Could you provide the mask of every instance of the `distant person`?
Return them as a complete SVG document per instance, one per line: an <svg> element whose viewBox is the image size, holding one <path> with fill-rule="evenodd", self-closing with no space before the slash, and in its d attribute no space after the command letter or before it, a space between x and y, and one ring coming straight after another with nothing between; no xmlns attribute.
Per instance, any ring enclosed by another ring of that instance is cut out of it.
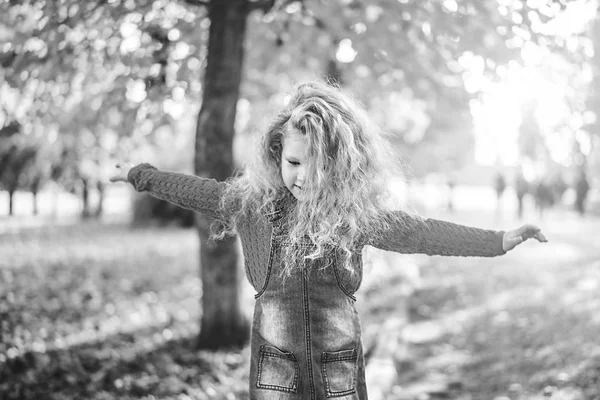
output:
<svg viewBox="0 0 600 400"><path fill-rule="evenodd" d="M448 178L446 184L447 184L448 192L447 211L451 213L454 212L454 189L456 185L456 181L452 178Z"/></svg>
<svg viewBox="0 0 600 400"><path fill-rule="evenodd" d="M534 195L536 207L539 217L543 218L545 211L553 206L555 201L554 196L550 182L549 178L545 177L542 177L535 183L534 188Z"/></svg>
<svg viewBox="0 0 600 400"><path fill-rule="evenodd" d="M516 175L514 182L514 188L517 199L517 217L522 220L523 214L524 205L523 203L525 195L529 192L529 184L524 175L522 169L519 169Z"/></svg>
<svg viewBox="0 0 600 400"><path fill-rule="evenodd" d="M590 185L585 172L582 168L578 174L574 184L575 194L575 209L582 217L585 213L586 200L590 189Z"/></svg>
<svg viewBox="0 0 600 400"><path fill-rule="evenodd" d="M543 243L547 241L540 229L531 224L507 232L481 229L414 215L404 211L390 209L386 197L389 182L383 178L390 172L399 176L398 159L387 150L391 147L360 106L341 90L322 83L307 83L298 86L285 107L280 111L262 137L255 152L256 160L244 173L222 182L202 177L161 171L148 164L133 165L121 162L111 181L129 181L135 189L209 216L219 222L220 232L214 232L214 239L237 233L244 249L247 277L257 292L250 347L249 399L258 400L285 398L310 399L342 398L367 399L364 357L359 319L354 296L360 285L363 271L360 253L365 245L389 251L434 255L490 257L502 255L532 237Z"/></svg>
<svg viewBox="0 0 600 400"><path fill-rule="evenodd" d="M568 188L568 185L562 173L557 173L551 181L551 188L553 195L553 203L556 204L562 203L561 202L564 194Z"/></svg>
<svg viewBox="0 0 600 400"><path fill-rule="evenodd" d="M506 180L502 172L498 171L494 179L494 187L496 194L496 209L497 213L500 213L502 209L502 197L507 185Z"/></svg>

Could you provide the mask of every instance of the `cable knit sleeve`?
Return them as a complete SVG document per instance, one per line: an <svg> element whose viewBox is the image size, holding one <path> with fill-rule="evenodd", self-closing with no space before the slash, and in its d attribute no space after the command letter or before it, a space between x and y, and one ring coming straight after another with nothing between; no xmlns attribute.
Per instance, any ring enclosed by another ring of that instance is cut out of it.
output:
<svg viewBox="0 0 600 400"><path fill-rule="evenodd" d="M195 211L216 219L222 219L224 215L220 207L221 199L221 195L225 188L226 183L216 181L216 180L178 173L160 171L149 164L139 164L130 170L128 176L128 180L138 192L147 192L152 196L172 203L178 206Z"/></svg>
<svg viewBox="0 0 600 400"><path fill-rule="evenodd" d="M403 253L418 253L430 255L491 257L506 254L502 246L503 232L470 227L445 221L415 217L401 211L394 211L385 216L389 222L389 229L374 236L367 244L385 250Z"/></svg>

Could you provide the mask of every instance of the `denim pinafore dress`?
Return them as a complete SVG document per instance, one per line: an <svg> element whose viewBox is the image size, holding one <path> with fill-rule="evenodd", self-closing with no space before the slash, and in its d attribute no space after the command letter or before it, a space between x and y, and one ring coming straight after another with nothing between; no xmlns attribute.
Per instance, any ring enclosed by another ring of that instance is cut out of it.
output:
<svg viewBox="0 0 600 400"><path fill-rule="evenodd" d="M302 267L284 280L280 273L282 267L281 258L287 235L282 210L269 215L272 226L271 248L266 281L263 287L256 295L251 338L250 400L285 400L290 399L317 400L331 398L346 400L367 400L363 349L361 339L361 328L353 294L360 285L362 274L361 257L359 252L353 259L356 273L352 274L338 262L339 256L335 250L327 257L317 260L300 260ZM308 253L310 244L303 245Z"/></svg>

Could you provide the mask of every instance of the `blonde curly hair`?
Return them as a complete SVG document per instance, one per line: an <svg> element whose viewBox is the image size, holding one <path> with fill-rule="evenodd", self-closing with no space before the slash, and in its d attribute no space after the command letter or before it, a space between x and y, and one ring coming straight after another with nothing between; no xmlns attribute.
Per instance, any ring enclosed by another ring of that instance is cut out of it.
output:
<svg viewBox="0 0 600 400"><path fill-rule="evenodd" d="M235 204L236 212L216 237L221 237L234 232L240 217L248 212L272 210L287 192L281 174L283 138L292 131L305 135L308 140L307 168L302 200L295 203L289 214L288 242L283 251L283 274L288 275L303 264L296 261L303 258L316 259L327 256L334 248L342 252L344 267L352 271L351 257L353 253L360 250L366 238L381 233L389 226L389 219L385 217L390 208L390 193L388 189L390 179L403 175L405 169L400 158L391 151L392 147L383 133L368 117L363 107L349 95L339 88L320 82L310 82L298 85L286 106L280 111L259 141L256 158L241 175L231 178L222 201L223 208ZM312 245L308 254L302 245L307 239Z"/></svg>

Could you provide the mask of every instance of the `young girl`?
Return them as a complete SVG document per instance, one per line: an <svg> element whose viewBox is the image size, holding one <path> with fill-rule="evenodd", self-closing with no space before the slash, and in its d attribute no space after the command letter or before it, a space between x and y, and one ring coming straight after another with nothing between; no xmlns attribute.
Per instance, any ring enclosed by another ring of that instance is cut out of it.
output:
<svg viewBox="0 0 600 400"><path fill-rule="evenodd" d="M250 399L321 399L333 397L348 399L367 399L361 330L354 295L360 286L362 277L361 249L366 245L390 251L434 255L491 257L501 255L532 236L543 243L547 240L538 228L530 224L509 232L490 231L412 215L404 211L390 209L387 186L389 173L398 172L389 144L356 103L340 90L321 83L307 83L298 86L288 104L276 117L259 144L258 160L241 175L226 182L175 173L162 172L147 164L132 165L121 163L111 181L129 181L138 190L215 218L219 230L214 237L237 233L242 243L247 278L256 290L251 345Z"/></svg>

